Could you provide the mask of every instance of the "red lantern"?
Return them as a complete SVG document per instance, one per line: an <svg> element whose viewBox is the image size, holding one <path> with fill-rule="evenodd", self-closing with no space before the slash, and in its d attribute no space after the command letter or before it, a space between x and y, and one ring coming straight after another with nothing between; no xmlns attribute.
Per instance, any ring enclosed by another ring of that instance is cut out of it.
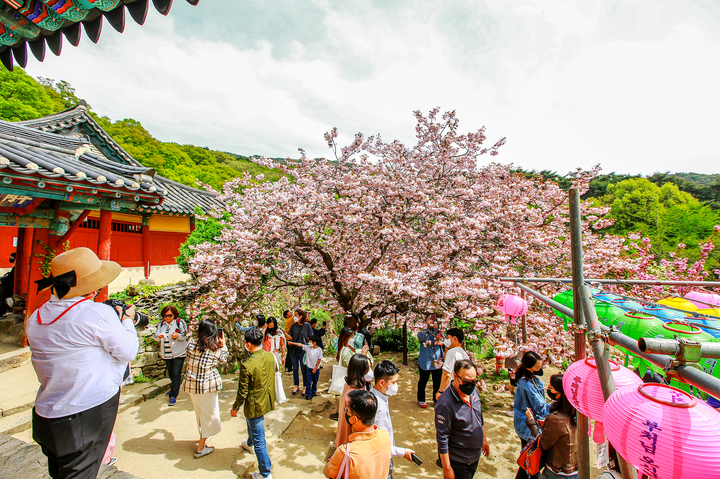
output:
<svg viewBox="0 0 720 479"><path fill-rule="evenodd" d="M698 401L688 393L672 387L660 384L644 384L637 387L631 386L618 390L608 398L604 412L606 433L612 445L623 458L639 470L639 474L654 479L699 479L720 477L720 455L718 451L718 432L720 428L720 414L702 401Z"/></svg>
<svg viewBox="0 0 720 479"><path fill-rule="evenodd" d="M527 301L519 296L508 294L500 296L497 305L497 309L501 312L505 314L505 320L511 322L511 324L515 324L514 318L522 316L527 313L528 307Z"/></svg>
<svg viewBox="0 0 720 479"><path fill-rule="evenodd" d="M605 402L595 361L592 357L577 361L569 366L563 376L563 389L571 404L582 414L596 422L593 439L597 443L605 442L603 411ZM633 385L638 387L643 381L629 369L624 367L613 361L610 361L610 369L617 389Z"/></svg>

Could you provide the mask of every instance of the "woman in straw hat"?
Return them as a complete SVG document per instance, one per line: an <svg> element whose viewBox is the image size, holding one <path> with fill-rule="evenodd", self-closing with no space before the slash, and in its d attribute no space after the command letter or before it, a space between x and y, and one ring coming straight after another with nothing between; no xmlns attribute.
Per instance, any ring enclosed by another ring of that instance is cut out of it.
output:
<svg viewBox="0 0 720 479"><path fill-rule="evenodd" d="M121 268L117 263L99 260L95 253L87 248L75 248L55 257L51 263L51 276L38 282L38 292L51 288L51 299L38 308L28 320L26 332L32 356L32 363L41 385L33 408L33 439L42 446L42 451L48 458L49 475L55 479L68 477L96 478L115 423L119 402L120 385L129 362L137 356L138 340L133 321L134 307L115 312L110 306L92 301L100 289L107 285L119 275Z"/></svg>

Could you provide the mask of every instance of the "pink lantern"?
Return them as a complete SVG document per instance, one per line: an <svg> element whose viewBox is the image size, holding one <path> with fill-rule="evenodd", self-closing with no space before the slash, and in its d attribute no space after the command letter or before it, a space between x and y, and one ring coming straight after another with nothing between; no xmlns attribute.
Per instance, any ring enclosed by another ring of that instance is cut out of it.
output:
<svg viewBox="0 0 720 479"><path fill-rule="evenodd" d="M720 455L718 451L718 432L720 428L720 414L702 401L698 401L688 393L672 387L660 384L644 384L638 387L631 386L618 390L608 398L604 413L606 434L616 451L642 474L654 479L699 479L720 477Z"/></svg>
<svg viewBox="0 0 720 479"><path fill-rule="evenodd" d="M505 320L511 322L511 324L515 324L515 317L523 316L528 311L528 305L526 300L518 296L510 294L501 295L497 304L497 309L501 312L505 314Z"/></svg>
<svg viewBox="0 0 720 479"><path fill-rule="evenodd" d="M605 403L595 361L592 357L577 361L570 365L563 376L563 389L571 404L581 413L596 422L593 437L596 444L605 442L603 411ZM629 369L624 367L613 361L610 361L610 369L617 389L629 386L639 386L643 381Z"/></svg>
<svg viewBox="0 0 720 479"><path fill-rule="evenodd" d="M701 309L711 309L715 306L720 307L720 294L716 294L707 292L697 291L691 291L684 296L698 308Z"/></svg>

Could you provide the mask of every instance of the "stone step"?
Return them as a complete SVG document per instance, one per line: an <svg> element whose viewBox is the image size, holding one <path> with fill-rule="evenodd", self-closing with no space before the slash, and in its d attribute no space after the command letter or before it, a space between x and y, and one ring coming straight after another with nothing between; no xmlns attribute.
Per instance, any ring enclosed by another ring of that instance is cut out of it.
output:
<svg viewBox="0 0 720 479"><path fill-rule="evenodd" d="M0 435L11 435L28 430L32 427L32 409L27 409L14 414L0 418Z"/></svg>
<svg viewBox="0 0 720 479"><path fill-rule="evenodd" d="M2 354L0 354L0 373L16 368L28 363L31 358L31 353L29 347L19 348Z"/></svg>

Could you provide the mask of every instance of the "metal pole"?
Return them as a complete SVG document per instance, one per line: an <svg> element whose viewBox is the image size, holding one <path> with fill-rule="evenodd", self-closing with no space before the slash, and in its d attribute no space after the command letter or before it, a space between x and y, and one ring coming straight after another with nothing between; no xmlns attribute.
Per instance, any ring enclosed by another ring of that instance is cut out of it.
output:
<svg viewBox="0 0 720 479"><path fill-rule="evenodd" d="M601 324L598 319L591 297L590 289L583 283L579 288L583 312L589 328L588 335L594 354L596 366L605 402L616 389L608 357L605 353L605 343L601 333ZM623 478L627 479L631 479L636 476L636 472L628 462L618 454L617 459Z"/></svg>
<svg viewBox="0 0 720 479"><path fill-rule="evenodd" d="M584 281L588 283L609 284L624 285L622 284L639 285L647 285L660 286L664 285L673 286L691 286L720 287L720 282L700 281L671 281L649 280L625 280L603 279L585 279ZM547 278L525 277L500 277L499 281L525 282L554 283L560 282L565 283L572 283L574 279L568 278Z"/></svg>
<svg viewBox="0 0 720 479"><path fill-rule="evenodd" d="M638 347L641 352L656 354L664 354L676 357L681 354L681 349L679 341L675 340L652 338L640 338L638 341ZM707 358L720 359L720 343L702 342L700 345L702 358Z"/></svg>
<svg viewBox="0 0 720 479"><path fill-rule="evenodd" d="M524 314L521 319L522 341L523 345L527 343L527 331L526 314ZM525 299L525 293L522 289L521 292L521 298Z"/></svg>
<svg viewBox="0 0 720 479"><path fill-rule="evenodd" d="M408 362L407 355L408 357L408 352L407 331L407 319L405 319L403 325L403 365L407 366Z"/></svg>
<svg viewBox="0 0 720 479"><path fill-rule="evenodd" d="M583 284L583 264L579 189L571 188L569 192L569 211L572 269L573 303L575 361L585 359L585 321L580 300L581 296L580 289ZM589 437L587 433L589 422L588 418L578 412L577 417L577 435L578 445L579 479L590 479L590 454Z"/></svg>

